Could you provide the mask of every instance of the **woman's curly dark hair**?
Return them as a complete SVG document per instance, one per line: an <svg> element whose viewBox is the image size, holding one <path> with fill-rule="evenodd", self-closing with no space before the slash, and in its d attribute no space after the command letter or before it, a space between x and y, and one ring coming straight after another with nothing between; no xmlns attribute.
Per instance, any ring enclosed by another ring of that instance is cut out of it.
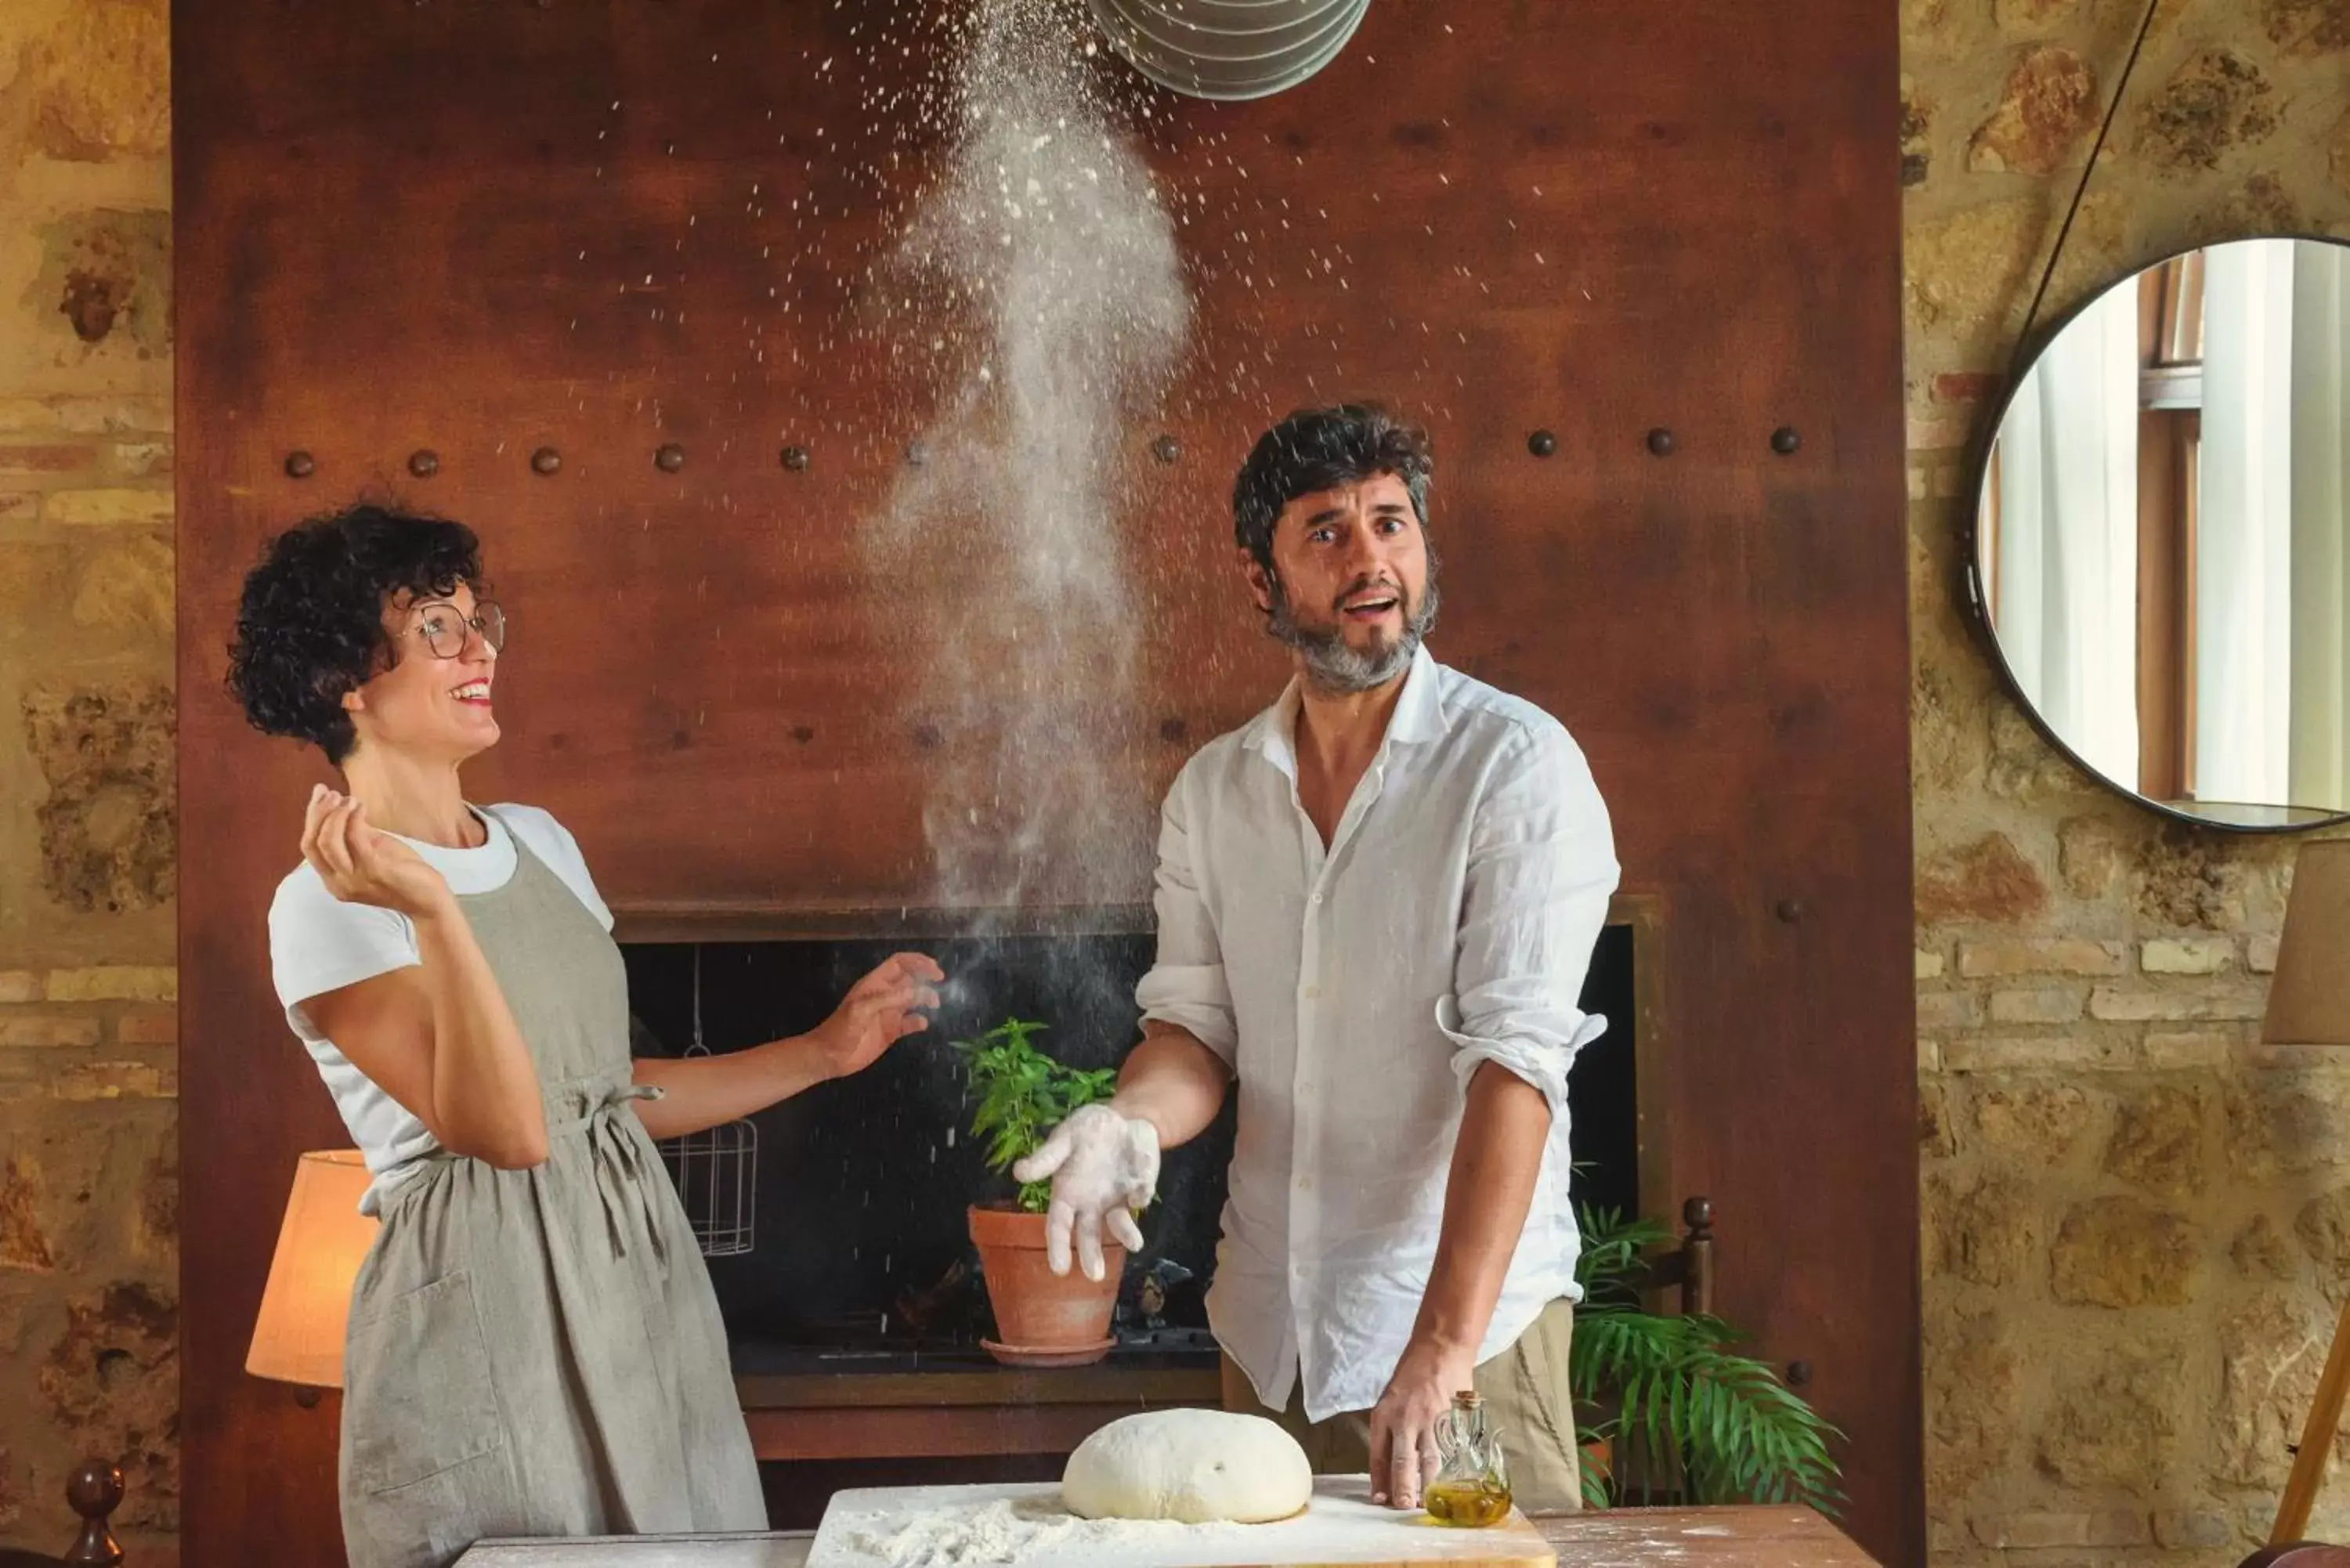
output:
<svg viewBox="0 0 2350 1568"><path fill-rule="evenodd" d="M255 729L318 744L331 763L339 765L356 743L355 727L341 704L343 696L390 665L392 650L383 618L394 597L445 597L462 582L484 592L478 537L462 523L362 504L303 522L275 537L245 580L229 659L228 686Z"/></svg>

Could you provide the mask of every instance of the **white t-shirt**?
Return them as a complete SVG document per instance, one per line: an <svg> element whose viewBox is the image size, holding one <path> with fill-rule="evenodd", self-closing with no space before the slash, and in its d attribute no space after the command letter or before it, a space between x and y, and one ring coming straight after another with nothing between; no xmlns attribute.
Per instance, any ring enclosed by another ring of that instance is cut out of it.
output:
<svg viewBox="0 0 2350 1568"><path fill-rule="evenodd" d="M383 1195L440 1147L421 1122L359 1070L312 1023L301 1004L313 998L421 961L411 920L393 910L337 899L307 861L280 882L268 914L273 978L289 1024L308 1050L374 1179L361 1202L362 1213L378 1213ZM547 813L533 806L504 805L473 810L488 834L482 846L463 850L401 839L443 875L453 893L484 894L506 885L517 868L516 836L571 889L608 931L613 924L570 834Z"/></svg>

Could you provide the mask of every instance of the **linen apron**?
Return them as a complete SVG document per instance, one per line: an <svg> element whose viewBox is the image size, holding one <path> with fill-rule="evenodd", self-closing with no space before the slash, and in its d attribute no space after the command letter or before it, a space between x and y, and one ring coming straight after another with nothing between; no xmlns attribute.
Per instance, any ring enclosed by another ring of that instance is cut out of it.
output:
<svg viewBox="0 0 2350 1568"><path fill-rule="evenodd" d="M348 1332L340 1459L342 1518L350 1568L444 1568L482 1537L764 1530L766 1512L709 1274L671 1182L630 1102L659 1093L631 1085L626 975L617 945L568 888L513 834L517 866L504 888L458 898L530 1052L542 1088L551 1155L540 1167L514 1172L442 1152L385 1196L380 1231L357 1276Z"/></svg>

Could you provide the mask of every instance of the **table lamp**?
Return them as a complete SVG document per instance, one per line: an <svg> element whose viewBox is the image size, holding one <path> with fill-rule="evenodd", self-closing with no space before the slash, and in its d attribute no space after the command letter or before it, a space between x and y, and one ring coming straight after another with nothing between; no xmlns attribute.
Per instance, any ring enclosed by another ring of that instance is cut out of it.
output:
<svg viewBox="0 0 2350 1568"><path fill-rule="evenodd" d="M316 1404L318 1389L341 1387L347 1319L356 1273L379 1228L379 1221L358 1211L371 1178L358 1149L341 1149L301 1154L262 1299L244 1368L254 1376L302 1386L304 1405Z"/></svg>
<svg viewBox="0 0 2350 1568"><path fill-rule="evenodd" d="M2262 1041L2268 1044L2350 1046L2350 839L2307 844L2300 851L2262 1029ZM2302 1541L2350 1388L2350 1303L2345 1304L2270 1537L2272 1548Z"/></svg>

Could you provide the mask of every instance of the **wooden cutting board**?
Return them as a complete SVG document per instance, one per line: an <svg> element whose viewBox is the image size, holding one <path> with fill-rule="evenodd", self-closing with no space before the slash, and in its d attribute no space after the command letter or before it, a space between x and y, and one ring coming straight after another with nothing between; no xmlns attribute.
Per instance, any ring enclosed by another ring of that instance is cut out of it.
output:
<svg viewBox="0 0 2350 1568"><path fill-rule="evenodd" d="M1453 1529L1370 1503L1368 1477L1317 1477L1314 1499L1304 1515L1273 1524L1191 1526L1076 1521L1063 1510L1056 1484L1035 1483L844 1490L833 1496L807 1559L807 1568L887 1568L892 1547L930 1546L939 1563L1009 1563L1020 1568L1555 1568L1556 1555L1521 1511L1487 1530ZM993 1537L993 1548L972 1551L976 1534L984 1531Z"/></svg>

